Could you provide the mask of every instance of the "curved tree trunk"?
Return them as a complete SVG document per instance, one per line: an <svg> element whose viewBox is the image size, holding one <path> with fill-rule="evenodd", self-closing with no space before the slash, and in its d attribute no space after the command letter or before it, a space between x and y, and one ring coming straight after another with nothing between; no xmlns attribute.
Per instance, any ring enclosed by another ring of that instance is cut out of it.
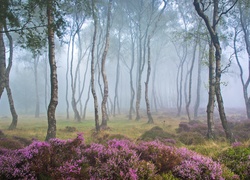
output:
<svg viewBox="0 0 250 180"><path fill-rule="evenodd" d="M94 0L92 0L92 14L94 22L94 31L92 43L91 58L91 91L93 96L94 102L95 121L95 128L98 133L100 130L99 119L98 106L98 102L95 87L95 64L94 60L95 56L95 47L97 31L97 18L95 12L95 4Z"/></svg>
<svg viewBox="0 0 250 180"><path fill-rule="evenodd" d="M120 59L121 43L121 28L119 28L118 46L117 59L116 75L115 91L114 102L114 108L113 115L115 118L116 112L116 107L118 111L118 114L120 114L119 100L118 97L118 90L120 75Z"/></svg>
<svg viewBox="0 0 250 180"><path fill-rule="evenodd" d="M73 70L74 52L74 47L76 32L73 34L72 40L72 44L71 59L70 71L71 83L71 87L72 93L71 102L72 108L74 112L74 119L78 121L76 122L80 122L81 120L81 118L79 112L77 108L77 105L75 97L76 91L76 83L77 77L76 79L77 71L76 69L75 77L74 79ZM77 65L78 67L78 64Z"/></svg>
<svg viewBox="0 0 250 180"><path fill-rule="evenodd" d="M10 126L9 125L9 130L17 129L16 128L18 120L18 116L15 109L14 102L12 95L12 94L9 82L9 77L12 66L13 58L13 40L11 35L9 33L6 24L5 24L4 28L6 32L7 33L5 33L9 41L9 55L8 66L6 70L6 76L5 74L6 81L5 88L6 88L9 104L10 109L12 116L12 122Z"/></svg>
<svg viewBox="0 0 250 180"><path fill-rule="evenodd" d="M101 126L102 128L106 128L107 126L107 107L108 89L108 83L105 66L106 62L106 57L108 52L109 46L109 38L110 24L111 12L112 0L109 0L108 10L107 19L106 35L105 39L106 38L105 44L104 51L102 55L101 71L103 80L104 87L103 92L103 97L101 109L102 109L102 121Z"/></svg>
<svg viewBox="0 0 250 180"><path fill-rule="evenodd" d="M87 105L90 97L91 83L92 82L90 82L88 90L87 98L85 102L83 113L83 115L82 119L85 120L86 116Z"/></svg>
<svg viewBox="0 0 250 180"><path fill-rule="evenodd" d="M47 141L52 138L56 138L56 120L55 113L58 102L58 87L57 74L57 70L55 58L55 50L54 33L53 24L54 20L53 15L53 7L54 5L53 0L48 0L47 2L48 4L47 5L48 31L48 40L49 58L50 70L51 94L50 102L48 108L47 114L48 120L48 128L47 132L46 141Z"/></svg>
<svg viewBox="0 0 250 180"><path fill-rule="evenodd" d="M221 49L218 35L216 31L216 27L218 23L219 19L219 14L218 16L219 10L219 0L214 0L213 7L213 24L212 26L210 22L208 16L206 16L200 7L200 3L198 0L194 0L194 5L196 10L198 14L204 21L209 32L213 45L215 48L215 59L216 63L215 72L215 92L219 110L220 119L226 135L226 138L232 142L234 141L234 139L230 129L227 122L227 118L225 112L222 95L221 94L221 89L220 87L222 70L221 72ZM235 3L228 9L229 11L235 4Z"/></svg>
<svg viewBox="0 0 250 180"><path fill-rule="evenodd" d="M131 48L132 53L130 54L132 55L131 59L130 74L130 95L131 93L130 102L129 116L129 120L132 120L132 115L135 110L134 109L134 104L133 106L134 102L135 92L133 84L133 71L135 58L134 41L132 36L134 35L131 34L132 45Z"/></svg>
<svg viewBox="0 0 250 180"><path fill-rule="evenodd" d="M248 87L250 79L250 60L249 58L248 65L248 70L249 74L248 78L246 82L244 82L243 71L243 69L239 60L237 46L236 47L236 42L238 37L237 36L239 32L238 33L236 29L235 28L234 41L234 51L237 64L240 70L240 76L242 87L243 93L245 104L246 111L247 115L247 118L250 119L250 101L248 97Z"/></svg>
<svg viewBox="0 0 250 180"><path fill-rule="evenodd" d="M242 29L242 31L244 35L244 39L246 47L246 51L248 55L248 76L246 82L242 84L243 86L243 91L245 102L246 110L248 119L250 119L250 97L248 95L248 89L250 81L250 33L248 28L249 24L249 23L248 19L244 17L244 13L248 13L247 11L243 11L241 2L240 4L239 2L240 22ZM243 78L243 71L241 74L242 80ZM239 62L237 60L237 62L239 66ZM246 8L249 9L249 6ZM236 42L236 41L237 40L233 41Z"/></svg>
<svg viewBox="0 0 250 180"><path fill-rule="evenodd" d="M201 84L201 68L202 62L204 51L203 49L201 52L201 44L199 39L199 46L198 44L199 48L198 63L197 81L196 95L196 99L194 107L194 118L196 121L198 117L198 113L200 104Z"/></svg>
<svg viewBox="0 0 250 180"><path fill-rule="evenodd" d="M189 109L192 97L192 77L194 64L196 56L197 42L196 40L193 51L193 55L190 69L189 70L189 79L188 94L186 106L186 110L188 117L189 121L191 121L190 113L190 109Z"/></svg>

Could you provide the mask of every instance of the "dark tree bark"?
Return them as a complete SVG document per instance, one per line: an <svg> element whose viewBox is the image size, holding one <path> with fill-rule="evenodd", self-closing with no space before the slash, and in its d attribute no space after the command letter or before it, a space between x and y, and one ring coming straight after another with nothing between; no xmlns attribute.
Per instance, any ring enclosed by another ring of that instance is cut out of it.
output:
<svg viewBox="0 0 250 180"><path fill-rule="evenodd" d="M6 71L5 73L6 69L6 64L5 60L6 60L5 50L5 46L3 37L3 33L0 33L0 99L4 90L6 81L5 79ZM0 30L3 30L3 26L0 22Z"/></svg>
<svg viewBox="0 0 250 180"><path fill-rule="evenodd" d="M96 15L95 10L96 9L94 0L92 0L92 14L94 22L94 30L92 43L91 56L91 91L93 96L94 102L95 121L95 128L98 133L100 130L99 120L98 105L98 101L95 88L95 60L94 62L95 54L95 46L96 42L97 28L97 19Z"/></svg>
<svg viewBox="0 0 250 180"><path fill-rule="evenodd" d="M101 109L102 109L102 119L101 128L106 128L107 126L107 117L108 119L107 112L107 108L108 90L108 80L107 78L105 65L106 63L106 57L108 52L109 46L109 42L110 26L111 12L112 0L109 0L108 8L107 21L106 34L105 38L106 38L104 49L102 56L101 70L103 81L104 86L103 89L103 97Z"/></svg>
<svg viewBox="0 0 250 180"><path fill-rule="evenodd" d="M54 5L54 1L52 0L48 0L47 3L47 12L48 26L47 24L48 30L48 43L49 57L50 73L51 89L51 93L50 102L48 108L47 114L48 120L48 128L47 132L46 141L47 141L52 138L56 138L56 119L55 115L56 109L58 102L58 89L57 70L55 58L55 51L54 32L54 28L53 26L54 22L53 13Z"/></svg>
<svg viewBox="0 0 250 180"><path fill-rule="evenodd" d="M47 103L48 105L47 101L48 97L47 99L48 93L48 69L47 60L48 56L46 51L44 63L45 68L44 66L44 77L45 83L44 81L45 85L44 90L45 97L43 98L45 98L44 103L45 101L45 108L47 112L48 108Z"/></svg>
<svg viewBox="0 0 250 180"><path fill-rule="evenodd" d="M226 135L226 138L232 142L234 141L232 134L227 122L227 118L225 112L222 95L221 96L221 91L220 84L222 71L221 70L221 48L219 38L216 29L219 20L219 0L214 0L213 5L213 24L212 26L210 22L208 16L205 15L200 6L200 2L198 0L194 0L194 3L195 9L200 17L203 19L209 32L213 45L215 48L215 59L216 63L215 70L215 92L218 105L220 118ZM236 1L233 6L230 7L227 12L233 7L237 1ZM226 12L221 12L225 14Z"/></svg>

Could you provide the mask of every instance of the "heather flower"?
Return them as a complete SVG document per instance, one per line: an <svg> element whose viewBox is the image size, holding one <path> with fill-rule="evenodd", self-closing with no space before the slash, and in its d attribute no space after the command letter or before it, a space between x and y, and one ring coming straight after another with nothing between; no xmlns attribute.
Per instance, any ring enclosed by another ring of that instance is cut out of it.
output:
<svg viewBox="0 0 250 180"><path fill-rule="evenodd" d="M210 158L200 155L192 151L190 151L185 148L181 148L177 150L177 152L180 156L182 159L181 163L177 166L174 169L173 174L182 179L187 179L194 180L198 179L207 180L223 180L222 175L222 169L220 164L214 161Z"/></svg>
<svg viewBox="0 0 250 180"><path fill-rule="evenodd" d="M234 148L242 146L242 143L241 142L234 142L230 145Z"/></svg>

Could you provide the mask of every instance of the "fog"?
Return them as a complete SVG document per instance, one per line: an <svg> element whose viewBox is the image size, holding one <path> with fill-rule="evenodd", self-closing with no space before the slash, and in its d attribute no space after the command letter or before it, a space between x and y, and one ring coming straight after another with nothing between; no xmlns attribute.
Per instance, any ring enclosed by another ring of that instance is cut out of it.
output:
<svg viewBox="0 0 250 180"><path fill-rule="evenodd" d="M178 68L185 55L185 62L183 63L182 102L182 114L185 115L185 93L187 93L187 88L188 74L193 56L194 37L185 37L186 31L192 31L197 25L197 17L189 11L195 12L193 8L185 13L191 16L183 17L176 4L172 6L168 5L163 14L151 39L151 71L149 85L149 98L152 112L161 111L167 111L170 109L177 109L178 93L177 84L180 79L180 73L178 81ZM110 45L106 62L106 70L109 90L108 105L110 115L113 110L117 76L117 64L119 58L119 71L118 76L119 80L118 89L118 96L119 107L122 114L128 115L130 106L131 93L130 84L130 74L132 58L132 45L134 45L134 66L132 72L133 87L136 95L138 83L138 69L140 52L139 41L140 36L137 28L133 28L134 24L131 25L132 20L120 8L120 6L115 6L113 12L110 33ZM80 36L75 36L74 48L72 53L72 41L69 42L70 36L69 32L65 33L63 41L58 39L56 45L56 57L59 89L57 115L61 115L66 117L66 89L67 85L66 81L67 67L68 64L68 96L70 116L73 120L74 115L71 104L72 92L71 86L72 80L70 76L72 70L73 80L76 76L76 92L75 97L77 100L82 89L84 87L82 95L77 106L81 116L88 96L90 77L90 64L91 58L90 54L93 34L93 22L90 17L84 24L80 30ZM19 115L35 115L37 99L36 94L34 57L28 49L23 49L16 43L14 51L13 65L10 76L10 83L16 110ZM229 46L232 45L232 41L229 37L227 43L222 48L222 67L226 67L231 59L231 64L222 75L222 94L226 110L232 108L245 108L242 86L239 75L239 69L233 55L233 49ZM198 63L201 62L201 80L200 111L205 111L208 101L208 51L207 40L201 40L199 46L197 46L192 77L192 95L190 108L192 113L197 96ZM37 82L40 114L45 116L50 96L48 55L46 50L40 55L38 55L37 78ZM99 104L100 106L102 99L101 87L103 88L102 78L100 74L100 68L101 54L104 42L105 28L105 16L100 17L100 23L98 27L98 37L97 44L100 46L96 48L95 85L97 91ZM145 63L141 81L142 89L140 111L145 112L146 108L144 95L147 72L147 60ZM0 100L0 116L10 116L7 94L5 91ZM90 91L87 107L87 117L94 117L93 104L93 98ZM240 59L243 64L244 72L247 72L247 53L242 50ZM144 34L148 20L146 12L141 25ZM132 28L132 35L134 39L134 44L131 43L131 35L130 28ZM76 72L78 60L80 59L79 71ZM188 26L185 30L184 22L188 21ZM142 51L147 58L148 52ZM208 33L203 27L202 33ZM67 26L67 31L74 30ZM135 94L134 105L135 109L136 98ZM153 15L158 18L158 13ZM74 20L70 20L72 26ZM70 45L70 51L68 51L68 45ZM6 54L8 60L8 48ZM5 43L8 44L6 36ZM97 82L100 82L101 88ZM160 5L159 10L163 7ZM154 26L155 21L151 26Z"/></svg>

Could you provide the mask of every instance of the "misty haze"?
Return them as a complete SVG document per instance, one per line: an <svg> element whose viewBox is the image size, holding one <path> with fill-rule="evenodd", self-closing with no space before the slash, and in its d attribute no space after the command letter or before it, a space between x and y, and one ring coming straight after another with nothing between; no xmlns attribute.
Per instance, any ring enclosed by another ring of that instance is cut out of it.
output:
<svg viewBox="0 0 250 180"><path fill-rule="evenodd" d="M206 179L250 179L249 164L250 148L250 100L249 93L250 71L250 2L246 0L213 0L174 1L160 0L49 0L15 1L6 0L0 4L0 179L40 179L44 178L55 179ZM24 155L26 150L32 154L34 148L39 153L28 158ZM21 157L11 164L7 158ZM184 163L196 164L196 169ZM21 164L18 170L13 174L12 170L17 167ZM29 164L26 169L22 170L26 165L25 158ZM242 165L236 167L240 160ZM59 154L65 158L61 158L55 154ZM37 160L41 165L35 165ZM48 151L42 148L49 147ZM40 146L38 142L45 143ZM205 167L202 171L201 164Z"/></svg>

